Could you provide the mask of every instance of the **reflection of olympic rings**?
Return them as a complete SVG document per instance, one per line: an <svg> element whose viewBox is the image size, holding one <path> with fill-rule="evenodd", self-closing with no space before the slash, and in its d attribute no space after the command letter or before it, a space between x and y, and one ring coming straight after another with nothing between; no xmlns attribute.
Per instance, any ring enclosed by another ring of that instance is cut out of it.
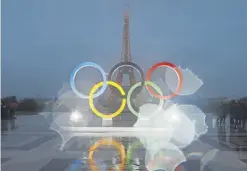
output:
<svg viewBox="0 0 247 171"><path fill-rule="evenodd" d="M132 155L133 148L137 148L141 146L142 146L141 142L137 142L132 144L128 147L127 154L126 163L128 167L129 165L130 170L132 170L133 171L134 169L131 163Z"/></svg>
<svg viewBox="0 0 247 171"><path fill-rule="evenodd" d="M131 104L131 95L132 93L135 89L136 88L139 86L141 86L141 82L139 82L137 83L130 88L128 93L127 96L127 104L129 109L134 115L138 116L138 114L133 108ZM160 88L154 83L149 81L145 81L145 85L146 85L153 87L160 95L164 95L163 94ZM164 102L162 99L160 99L159 104L159 106L155 113L162 109Z"/></svg>
<svg viewBox="0 0 247 171"><path fill-rule="evenodd" d="M154 168L157 161L157 160L151 160L153 161L150 161L148 165L149 165L149 169L153 170L153 168ZM182 167L179 165L178 164L174 170L175 171L182 171ZM159 158L158 161L162 161L163 164L166 159L164 158L166 157L161 156L161 158Z"/></svg>
<svg viewBox="0 0 247 171"><path fill-rule="evenodd" d="M112 76L115 74L113 73L119 69L121 73L122 72L125 70L121 67L125 67L128 66L134 68L138 71L141 76L141 85L140 85L141 87L137 90L133 96L134 97L135 97L139 94L141 93L142 89L143 88L145 83L145 79L143 71L138 65L132 62L121 62L117 64L110 70L110 71L108 75L108 80L112 80ZM129 72L132 70L128 69L127 72Z"/></svg>
<svg viewBox="0 0 247 171"><path fill-rule="evenodd" d="M75 160L75 161L71 166L70 171L75 171L80 167L82 163L81 164L81 160Z"/></svg>
<svg viewBox="0 0 247 171"><path fill-rule="evenodd" d="M131 171L131 170L133 171L134 169L131 163L133 149L136 148L140 148L138 147L142 146L142 143L137 141L137 142L134 143L129 146L127 151L127 155L126 162L127 166L129 166L129 170ZM149 164L149 168L152 168L156 165L154 164L158 161L152 160ZM178 165L175 169L174 171L182 171L182 169L180 165ZM160 158L161 161L162 159L162 161L166 159L162 158L164 157Z"/></svg>
<svg viewBox="0 0 247 171"><path fill-rule="evenodd" d="M182 167L180 165L176 166L177 167L173 170L176 171L182 171ZM154 160L150 162L150 166L154 166L155 165L155 161ZM158 171L160 170L156 170L154 171Z"/></svg>
<svg viewBox="0 0 247 171"><path fill-rule="evenodd" d="M92 98L95 91L104 84L104 82L100 82L95 85L94 86L91 90L89 94L89 104L93 112L98 116L102 118L112 118L118 116L124 109L126 105L126 99L124 98L122 99L122 103L120 107L117 111L113 113L108 115L109 114L104 114L98 111L95 107L93 102L93 98ZM111 85L117 88L120 92L122 96L125 96L126 95L125 92L122 87L118 84L112 81L107 81L107 84Z"/></svg>
<svg viewBox="0 0 247 171"><path fill-rule="evenodd" d="M150 81L151 75L155 69L157 69L159 67L168 67L174 70L176 73L178 77L178 85L176 89L176 91L171 94L167 96L163 96L158 94L154 92L150 86L146 85L147 88L149 92L157 98L162 99L169 99L177 95L180 90L181 90L183 81L182 74L178 67L175 65L171 63L167 62L161 62L159 63L158 63L152 66L149 70L146 77L146 81Z"/></svg>
<svg viewBox="0 0 247 171"><path fill-rule="evenodd" d="M101 170L96 166L94 159L93 161L93 155L96 150L97 149L101 146L107 145L111 145L115 147L120 153L121 160L119 168L119 171L124 171L125 165L125 158L126 160L125 150L124 146L119 142L115 140L107 138L103 138L105 139L102 139L98 141L92 146L91 146L89 150L89 154L88 158L90 170L93 171L97 171ZM112 168L111 170L113 170Z"/></svg>
<svg viewBox="0 0 247 171"><path fill-rule="evenodd" d="M107 87L107 82L106 84L107 78L106 73L104 71L101 66L95 63L91 62L85 62L83 63L82 63L75 68L72 72L70 78L70 84L71 88L76 95L80 97L80 98L87 99L90 97L88 96L87 96L79 92L76 87L75 82L75 78L79 70L85 67L93 67L97 69L101 72L103 79L103 83L104 83L102 87L98 93L94 94L93 98L95 98L101 95L105 91Z"/></svg>

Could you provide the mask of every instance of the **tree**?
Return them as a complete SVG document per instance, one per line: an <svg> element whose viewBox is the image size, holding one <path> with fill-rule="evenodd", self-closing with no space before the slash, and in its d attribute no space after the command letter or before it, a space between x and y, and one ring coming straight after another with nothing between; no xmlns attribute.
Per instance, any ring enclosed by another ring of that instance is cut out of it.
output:
<svg viewBox="0 0 247 171"><path fill-rule="evenodd" d="M41 106L39 106L37 102L33 99L29 98L30 99L25 99L21 101L20 102L18 106L18 110L21 111L25 111L34 112L39 110Z"/></svg>

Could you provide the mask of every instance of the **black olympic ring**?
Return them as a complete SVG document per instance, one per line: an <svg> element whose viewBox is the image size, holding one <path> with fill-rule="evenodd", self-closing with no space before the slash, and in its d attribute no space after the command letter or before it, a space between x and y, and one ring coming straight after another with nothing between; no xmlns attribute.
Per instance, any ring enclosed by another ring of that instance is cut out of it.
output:
<svg viewBox="0 0 247 171"><path fill-rule="evenodd" d="M133 68L137 70L141 76L141 86L138 87L133 93L132 97L134 98L141 93L142 90L145 85L145 79L143 70L136 64L132 62L121 62L117 64L113 67L111 69L108 75L108 80L112 80L112 77L115 71L120 68L123 67L128 66ZM123 72L123 69L120 69L120 72ZM113 88L114 87L110 87L111 91Z"/></svg>

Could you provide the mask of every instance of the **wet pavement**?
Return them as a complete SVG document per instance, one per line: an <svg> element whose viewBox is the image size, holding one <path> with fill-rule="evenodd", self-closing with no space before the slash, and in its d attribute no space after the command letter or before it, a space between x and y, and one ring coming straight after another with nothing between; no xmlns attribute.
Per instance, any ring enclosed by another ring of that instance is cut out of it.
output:
<svg viewBox="0 0 247 171"><path fill-rule="evenodd" d="M76 160L81 160L82 163L79 170L88 171L89 169L87 162L88 152L88 148L96 141L104 137L73 137L66 145L63 151L60 150L62 140L58 133L50 129L50 120L40 115L30 115L28 116L18 116L16 120L2 122L2 145L1 149L2 151L1 162L3 171L69 171ZM226 145L219 143L222 138L221 137L227 134L221 133L217 133L217 128L209 129L209 133L182 150L187 157L187 161L181 165L183 170L190 171L223 171L221 170L228 171L242 171L247 170L247 164L243 161L246 161L245 154L237 152L235 148L231 148ZM112 148L104 148L95 154L95 159L100 166L106 163L114 164L114 160L113 156L118 156L118 152ZM145 148L135 148L134 151L132 167L135 163L135 170L146 170L144 162L145 154ZM115 138L119 140L124 144L129 144L138 140L137 138L121 137ZM206 157L213 149L220 150L214 158ZM199 153L203 155L193 155Z"/></svg>

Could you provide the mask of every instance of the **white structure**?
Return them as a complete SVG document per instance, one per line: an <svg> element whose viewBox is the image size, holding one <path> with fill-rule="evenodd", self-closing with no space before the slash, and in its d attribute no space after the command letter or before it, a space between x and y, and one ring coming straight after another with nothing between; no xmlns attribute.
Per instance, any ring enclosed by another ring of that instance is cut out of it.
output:
<svg viewBox="0 0 247 171"><path fill-rule="evenodd" d="M102 127L111 126L112 126L112 122L113 124L112 119L113 118L103 118L102 121Z"/></svg>

